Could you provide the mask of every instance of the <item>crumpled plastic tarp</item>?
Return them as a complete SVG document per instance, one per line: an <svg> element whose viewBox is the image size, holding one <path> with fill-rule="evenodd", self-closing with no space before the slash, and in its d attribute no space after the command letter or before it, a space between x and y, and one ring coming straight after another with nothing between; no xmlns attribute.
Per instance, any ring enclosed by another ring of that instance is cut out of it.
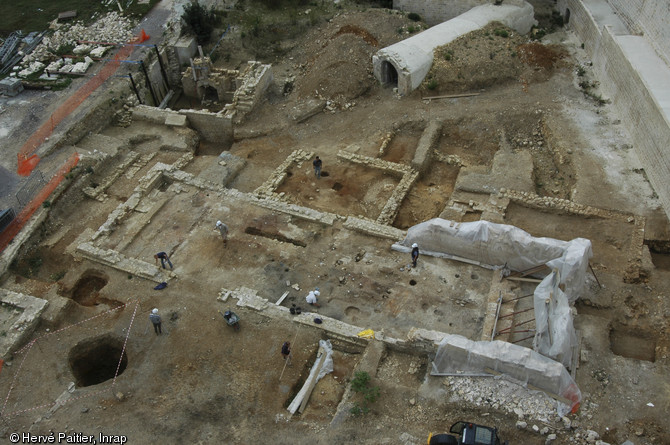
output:
<svg viewBox="0 0 670 445"><path fill-rule="evenodd" d="M565 285L565 293L571 304L581 295L586 278L589 260L592 256L591 242L583 238L577 238L570 241L565 241L544 237L536 238L523 230L514 226L482 221L460 223L439 218L435 218L409 228L406 237L399 245L408 248L414 243L418 244L422 255L443 254L456 256L498 268L506 267L514 271L524 271L545 264L551 269L556 268L560 271L561 283Z"/></svg>
<svg viewBox="0 0 670 445"><path fill-rule="evenodd" d="M287 409L292 415L297 411L310 386L309 384L317 370L319 361L317 358L302 388L294 398ZM326 355L325 357L319 373L316 377L316 381L320 380L324 376L333 371L333 362L332 357L333 349L330 340L320 340L319 344L324 350Z"/></svg>
<svg viewBox="0 0 670 445"><path fill-rule="evenodd" d="M442 375L479 376L487 374L491 375L489 369L509 376L523 384L530 385L551 394L559 396L569 403L558 402L557 410L560 415L564 415L568 412L576 412L581 401L581 393L574 380L562 364L525 347L501 341L473 341L459 335L447 334L440 343L432 367L431 375Z"/></svg>
<svg viewBox="0 0 670 445"><path fill-rule="evenodd" d="M566 296L558 286L560 281L558 269L549 274L536 288L534 294L534 308L536 331L533 343L533 349L544 355L560 362L567 368L572 368L572 361L573 349L577 343L577 339L573 324L571 309Z"/></svg>

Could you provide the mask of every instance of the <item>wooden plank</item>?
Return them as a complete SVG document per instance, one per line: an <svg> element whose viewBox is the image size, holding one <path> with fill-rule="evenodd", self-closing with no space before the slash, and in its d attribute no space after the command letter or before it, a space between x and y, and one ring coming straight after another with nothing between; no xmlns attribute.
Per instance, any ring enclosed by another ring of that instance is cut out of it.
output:
<svg viewBox="0 0 670 445"><path fill-rule="evenodd" d="M528 278L518 277L514 277L510 276L505 278L508 280L515 281L533 282L535 283L539 283L543 280L537 279Z"/></svg>
<svg viewBox="0 0 670 445"><path fill-rule="evenodd" d="M422 100L424 100L443 99L450 98L457 98L464 97L477 96L481 93L462 93L464 94L446 95L441 96L423 97Z"/></svg>
<svg viewBox="0 0 670 445"><path fill-rule="evenodd" d="M582 334L581 330L576 330L577 342L573 348L571 372L571 376L575 381L576 377L576 371L579 366L580 353L581 347L582 338Z"/></svg>
<svg viewBox="0 0 670 445"><path fill-rule="evenodd" d="M289 291L286 291L277 301L275 304L278 305L280 305L287 296L289 293Z"/></svg>

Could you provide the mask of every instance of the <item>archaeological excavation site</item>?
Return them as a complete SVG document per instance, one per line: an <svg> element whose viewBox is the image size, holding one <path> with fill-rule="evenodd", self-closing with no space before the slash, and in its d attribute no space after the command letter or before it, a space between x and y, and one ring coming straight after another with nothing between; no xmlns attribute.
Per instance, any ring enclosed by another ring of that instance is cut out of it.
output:
<svg viewBox="0 0 670 445"><path fill-rule="evenodd" d="M0 435L3 443L54 442L206 444L554 444L645 445L670 443L670 186L670 41L667 3L661 0L397 0L386 2L199 1L214 25L207 41L192 33L186 18L193 3L180 0L148 1L146 16L124 15L125 1L89 21L65 14L36 38L3 37L0 89L0 203ZM473 430L493 433L468 441Z"/></svg>

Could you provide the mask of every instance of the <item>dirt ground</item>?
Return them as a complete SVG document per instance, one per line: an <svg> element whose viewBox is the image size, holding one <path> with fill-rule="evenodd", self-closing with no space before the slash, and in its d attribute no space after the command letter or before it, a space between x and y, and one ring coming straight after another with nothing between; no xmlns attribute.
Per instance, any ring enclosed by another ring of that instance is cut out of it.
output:
<svg viewBox="0 0 670 445"><path fill-rule="evenodd" d="M288 290L283 306L302 305L309 289L320 287L322 307L313 312L403 339L414 326L481 339L487 294L495 272L468 264L422 256L416 269L408 268L409 256L389 249L392 242L345 229L340 218L329 226L247 204L238 199L182 184L178 192L169 184L159 187L140 207L165 199L165 204L137 234L132 229L144 215L137 211L106 240L106 247L149 263L160 250L170 253L176 276L164 290L153 290L156 283L74 256L68 248L85 229L97 230L119 204L127 200L143 175L158 162L174 163L183 153L160 151L139 172L120 176L107 190L107 201L86 199L81 188L103 181L113 171L114 163L96 166L93 173L80 172L3 278L1 287L53 301L59 296L72 300L59 321L42 323L25 349L6 362L0 376L3 440L15 432L126 435L129 443L224 443L369 444L424 443L429 432L444 432L459 419L499 427L499 436L513 444L544 444L547 438L530 427L548 425L557 436L553 443L585 443L586 430L596 430L607 443L670 444L666 412L670 411L669 361L670 263L667 249L644 250L640 280L624 283L636 227L624 218L597 218L539 210L511 203L503 220L534 235L567 240L582 236L593 242L592 274L573 314L581 337L581 353L576 378L584 400L569 429L556 415L526 413L527 428L517 428L518 414L485 399L469 403L441 378L429 376L432 356L387 350L371 377L381 394L367 415L334 420L353 372L364 358L358 349L335 347L333 372L318 382L304 413L290 417L286 407L314 364L322 329L279 321L216 299L221 289L251 288L272 302ZM397 30L412 23L403 15L377 9L350 8L309 31L274 68L276 83L264 101L237 130L263 136L236 140L230 148L205 143L184 171L203 176L225 148L248 163L227 187L251 194L295 148L313 152L323 159L323 178L316 180L309 162L293 166L276 193L284 193L288 202L339 215L376 219L399 179L337 158L340 149L375 158L385 135L394 134L383 160L409 164L426 124L437 118L445 123L436 151L443 156L456 156L461 164L436 161L409 191L392 226L403 229L439 215L449 202L486 202L489 194L457 189L460 174L480 173L492 189L503 179L519 176L514 167L502 173L491 169L496 152L530 153L533 164L528 192L646 218L645 243L666 247L670 238L668 222L615 115L581 92L576 66L586 66L586 55L570 34L560 30L539 43L520 36L495 36L496 26L467 37L468 57L459 57L466 47L458 41L431 73L439 86L422 88L402 99L372 78L371 54L404 37ZM289 111L313 96L329 100L331 108L301 123L292 122ZM124 128L110 126L102 133L110 137L144 133L143 123ZM231 308L242 317L240 333L225 325L219 312ZM147 316L155 306L163 317L163 335L155 335ZM293 342L293 365L285 368L279 350L284 340ZM477 96L426 101L423 96L476 91ZM221 218L231 229L225 249L213 224ZM131 148L142 155L157 150L152 143L137 143ZM282 81L295 78L293 91L285 95ZM477 220L482 213L469 212L463 220ZM446 62L459 63L453 73ZM53 404L69 394L68 403ZM528 284L515 291L527 294Z"/></svg>

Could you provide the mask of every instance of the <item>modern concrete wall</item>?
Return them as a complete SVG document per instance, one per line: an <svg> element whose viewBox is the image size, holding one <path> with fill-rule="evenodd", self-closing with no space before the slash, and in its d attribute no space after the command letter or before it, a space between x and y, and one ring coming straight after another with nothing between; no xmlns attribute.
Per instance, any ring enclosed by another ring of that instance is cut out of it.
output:
<svg viewBox="0 0 670 445"><path fill-rule="evenodd" d="M521 2L521 6L504 3L498 6L491 4L476 7L465 13L444 23L437 25L409 38L388 47L382 49L373 56L373 72L378 81L385 85L397 83L398 93L402 95L408 94L419 86L432 66L434 48L447 44L461 36L485 26L494 21L500 22L522 34L526 34L535 23L533 6L525 2Z"/></svg>
<svg viewBox="0 0 670 445"><path fill-rule="evenodd" d="M577 0L559 0L557 5L564 18L570 10L567 26L579 36L591 58L602 89L634 141L634 147L652 186L658 195L666 214L670 215L670 189L667 185L667 180L670 176L670 67L657 49L668 45L667 41L653 43L650 37L633 35L610 4L631 11L622 5L630 0ZM647 2L663 15L653 21L667 21L670 16L661 6L669 7L667 2L654 0ZM629 1L641 5L639 1ZM652 24L645 26L656 27Z"/></svg>
<svg viewBox="0 0 670 445"><path fill-rule="evenodd" d="M667 0L607 0L611 7L628 27L633 34L644 36L654 48L660 57L664 60L666 64L670 64L670 2Z"/></svg>

